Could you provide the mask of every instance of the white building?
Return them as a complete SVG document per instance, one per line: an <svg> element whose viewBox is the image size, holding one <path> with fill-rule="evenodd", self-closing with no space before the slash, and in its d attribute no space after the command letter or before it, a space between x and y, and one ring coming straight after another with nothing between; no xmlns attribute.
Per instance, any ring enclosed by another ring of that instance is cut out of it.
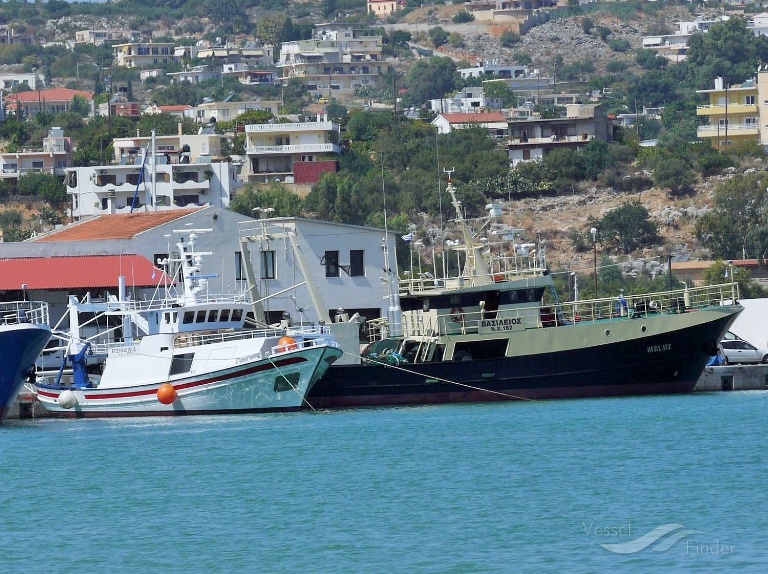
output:
<svg viewBox="0 0 768 574"><path fill-rule="evenodd" d="M388 67L383 61L383 41L380 31L368 28L351 27L338 24L317 25L312 39L287 42L282 43L279 60L276 65L281 71L281 79L284 85L290 78L298 78L306 82L308 91L314 95L331 97L333 95L349 94L359 87L373 87L378 84Z"/></svg>
<svg viewBox="0 0 768 574"><path fill-rule="evenodd" d="M499 99L487 98L482 87L466 87L450 98L428 100L431 110L437 113L473 113L483 109L501 109L501 102Z"/></svg>
<svg viewBox="0 0 768 574"><path fill-rule="evenodd" d="M73 153L70 138L64 136L63 128L53 127L49 130L48 136L43 139L42 149L26 148L16 152L0 152L0 179L11 182L17 182L19 177L27 173L37 172L62 176L66 174L64 170L72 165Z"/></svg>
<svg viewBox="0 0 768 574"><path fill-rule="evenodd" d="M113 51L116 61L117 67L138 68L157 67L158 64L167 64L174 60L174 43L138 42L128 42L130 43L117 44L113 45Z"/></svg>
<svg viewBox="0 0 768 574"><path fill-rule="evenodd" d="M22 85L26 85L31 90L38 90L38 84L42 85L43 83L36 73L2 73L0 76L0 89L12 92Z"/></svg>
<svg viewBox="0 0 768 574"><path fill-rule="evenodd" d="M221 71L211 69L206 65L200 65L181 72L168 73L166 74L171 80L172 84L184 82L188 82L194 84L200 83L209 80L217 80L221 79L222 75Z"/></svg>
<svg viewBox="0 0 768 574"><path fill-rule="evenodd" d="M210 205L222 208L227 207L231 199L242 184L238 178L238 167L226 161L212 161L221 159L221 135L215 134L160 136L156 138L156 158L153 166L152 155L146 151L151 148L150 137L116 138L113 144L119 163L111 165L67 169L65 180L67 191L72 198L71 217L77 218L95 215L169 210L192 206Z"/></svg>
<svg viewBox="0 0 768 574"><path fill-rule="evenodd" d="M341 151L339 125L319 115L316 121L245 125L247 162L243 169L243 178L250 182L258 182L265 183L278 180L289 184L302 184L309 185L318 182L324 172L337 171L337 161Z"/></svg>
<svg viewBox="0 0 768 574"><path fill-rule="evenodd" d="M386 316L388 303L380 277L385 264L383 245L385 234L383 230L320 221L292 218L258 221L226 209L207 207L169 211L97 216L25 242L0 244L0 295L21 299L22 295L50 302L53 322L63 315L68 295L84 296L89 290L95 298L108 291L116 295L119 275L124 275L130 296L135 299L149 298L161 282L163 269L172 275L174 270L163 268L163 259L180 256L176 244L188 229L211 229L209 233L200 233L196 243L199 250L214 253L202 261L201 274L209 275L208 290L210 294L237 294L246 292L248 285L239 237L260 234L265 223L271 231L292 230L296 235L307 270L332 318L343 308L350 315L358 312L368 319ZM250 260L255 272L259 294L267 298L262 305L270 322L279 322L286 312L295 324L301 321L318 322L318 313L306 287L298 285L308 279L301 274L289 239L280 239L247 242ZM395 233L388 233L389 252L395 254ZM387 265L397 274L394 254ZM22 294L20 286L27 283L28 290ZM72 269L71 273L62 273L62 267Z"/></svg>
<svg viewBox="0 0 768 574"><path fill-rule="evenodd" d="M506 117L500 112L495 111L484 113L440 113L430 124L436 126L439 134L447 134L454 130L478 127L488 130L490 136L496 139L502 139L506 137L507 133L508 122Z"/></svg>
<svg viewBox="0 0 768 574"><path fill-rule="evenodd" d="M381 280L385 266L384 244L385 230L300 218L273 218L248 222L241 225L241 236L264 237L266 231L278 237L287 230L295 233L313 280L332 319L342 310L350 315L358 313L368 319L386 317L388 305L384 284ZM305 279L298 270L299 266L289 240L282 238L274 240L261 239L249 243L248 249L258 283L260 297L275 294L263 304L270 322L278 322L284 313L288 313L294 321L316 322L319 317L306 289L290 289ZM388 240L390 258L388 265L396 274L395 245L395 234L389 233Z"/></svg>
<svg viewBox="0 0 768 574"><path fill-rule="evenodd" d="M261 110L269 112L277 116L281 103L280 101L266 100L252 100L254 101L234 102L204 102L185 111L184 115L198 123L207 124L213 120L217 122L232 121L240 115L248 111L255 110Z"/></svg>
<svg viewBox="0 0 768 574"><path fill-rule="evenodd" d="M722 22L728 20L729 16L723 16L719 19L713 20L707 20L699 19L692 21L682 21L678 23L678 28L673 34L665 35L648 36L643 38L642 43L643 49L654 50L657 54L673 62L679 62L685 60L687 52L687 42L692 35L698 33L705 33L714 25Z"/></svg>

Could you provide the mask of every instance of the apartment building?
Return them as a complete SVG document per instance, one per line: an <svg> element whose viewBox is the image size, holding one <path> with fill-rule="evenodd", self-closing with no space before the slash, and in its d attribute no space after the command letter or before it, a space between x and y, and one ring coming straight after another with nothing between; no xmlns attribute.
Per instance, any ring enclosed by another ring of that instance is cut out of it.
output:
<svg viewBox="0 0 768 574"><path fill-rule="evenodd" d="M383 39L379 32L366 28L341 27L337 24L317 26L312 39L287 42L282 43L279 62L276 64L281 73L280 80L285 83L292 78L298 78L306 82L309 90L313 95L330 97L350 94L358 87L371 87L377 85L387 68L382 56Z"/></svg>

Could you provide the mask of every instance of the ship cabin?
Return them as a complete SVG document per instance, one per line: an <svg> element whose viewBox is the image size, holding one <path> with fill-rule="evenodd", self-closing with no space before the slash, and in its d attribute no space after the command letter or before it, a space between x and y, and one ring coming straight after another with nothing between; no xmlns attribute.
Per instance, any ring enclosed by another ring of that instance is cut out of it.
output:
<svg viewBox="0 0 768 574"><path fill-rule="evenodd" d="M165 307L160 309L148 311L146 315L148 326L148 334L171 333L186 333L204 331L214 331L230 329L239 330L243 328L245 319L250 308L249 304L230 301L201 303L179 307Z"/></svg>

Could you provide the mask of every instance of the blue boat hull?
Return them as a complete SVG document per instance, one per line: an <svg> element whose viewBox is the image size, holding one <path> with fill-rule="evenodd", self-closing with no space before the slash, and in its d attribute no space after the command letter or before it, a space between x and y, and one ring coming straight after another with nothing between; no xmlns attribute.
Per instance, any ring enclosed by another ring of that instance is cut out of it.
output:
<svg viewBox="0 0 768 574"><path fill-rule="evenodd" d="M51 334L49 326L39 324L24 323L5 326L0 329L0 425L3 422L28 376L29 371L34 365L36 360L49 340Z"/></svg>

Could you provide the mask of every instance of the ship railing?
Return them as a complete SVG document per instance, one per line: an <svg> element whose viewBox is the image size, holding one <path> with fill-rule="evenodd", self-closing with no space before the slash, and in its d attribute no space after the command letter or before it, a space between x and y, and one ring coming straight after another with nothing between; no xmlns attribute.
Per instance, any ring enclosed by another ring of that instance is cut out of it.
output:
<svg viewBox="0 0 768 574"><path fill-rule="evenodd" d="M179 303L177 298L172 298L143 300L123 300L125 301L113 300L100 302L106 312L140 312L156 310L172 307L182 308L184 306ZM223 294L219 295L209 294L196 294L196 304L211 303L235 303L239 304L247 302L246 298L242 295Z"/></svg>
<svg viewBox="0 0 768 574"><path fill-rule="evenodd" d="M435 316L421 313L406 313L403 317L403 333L409 337L433 337L437 335L450 335L507 333L518 330L563 326L589 322L625 320L695 312L703 309L728 305L738 301L739 295L737 282L681 289L667 291L561 303L557 305L544 305L518 306L493 312L481 311L455 312Z"/></svg>
<svg viewBox="0 0 768 574"><path fill-rule="evenodd" d="M0 324L5 325L10 325L26 323L50 325L48 305L46 302L38 301L14 301L0 303Z"/></svg>
<svg viewBox="0 0 768 574"><path fill-rule="evenodd" d="M555 325L576 323L587 321L600 321L659 316L684 313L731 304L739 300L738 284L734 282L721 284L696 287L689 287L660 292L626 295L583 301L574 301L561 303L552 317Z"/></svg>
<svg viewBox="0 0 768 574"><path fill-rule="evenodd" d="M255 338L280 337L284 335L291 336L308 336L302 341L303 347L314 346L319 341L326 345L331 340L329 328L325 326L313 325L291 328L287 330L281 328L271 329L212 331L204 331L180 334L175 337L174 346L180 348L241 340L247 340ZM317 337L320 335L329 335L325 338Z"/></svg>
<svg viewBox="0 0 768 574"><path fill-rule="evenodd" d="M482 281L484 283L488 282L499 283L537 277L544 274L546 269L531 267L499 271L495 271L487 275L479 275L472 277L468 275L460 275L443 278L433 277L430 273L419 274L419 277L410 277L399 280L399 293L403 295L441 290L454 290L469 287Z"/></svg>

